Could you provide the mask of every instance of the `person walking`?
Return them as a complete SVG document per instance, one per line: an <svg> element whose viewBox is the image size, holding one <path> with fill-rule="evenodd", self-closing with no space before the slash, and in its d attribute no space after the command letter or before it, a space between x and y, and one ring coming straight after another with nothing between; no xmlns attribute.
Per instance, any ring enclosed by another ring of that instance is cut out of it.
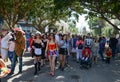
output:
<svg viewBox="0 0 120 82"><path fill-rule="evenodd" d="M80 35L76 43L76 48L77 52L76 57L77 63L79 63L79 59L82 58L82 51L84 47L84 42L81 36Z"/></svg>
<svg viewBox="0 0 120 82"><path fill-rule="evenodd" d="M3 28L2 30L3 38L1 40L1 55L3 60L6 61L8 52L8 42L11 37L11 33L10 31L9 33L7 28Z"/></svg>
<svg viewBox="0 0 120 82"><path fill-rule="evenodd" d="M114 36L112 37L111 37L109 41L109 45L112 50L112 58L115 58L116 50L118 41Z"/></svg>
<svg viewBox="0 0 120 82"><path fill-rule="evenodd" d="M99 44L97 39L95 39L95 40L92 47L92 59L93 65L95 63L96 65L97 61L98 54L99 48Z"/></svg>
<svg viewBox="0 0 120 82"><path fill-rule="evenodd" d="M102 37L100 37L99 40L99 53L102 61L104 61L104 49L105 49L103 44Z"/></svg>
<svg viewBox="0 0 120 82"><path fill-rule="evenodd" d="M14 71L17 64L16 65L17 59L18 57L19 61L19 70L18 74L21 74L22 73L23 61L23 55L26 48L26 39L22 30L20 29L18 30L16 29L14 30L15 34L15 39L16 37L15 42L15 54L13 55L13 59L12 64L11 71L9 75L15 74L14 73Z"/></svg>
<svg viewBox="0 0 120 82"><path fill-rule="evenodd" d="M55 41L55 36L52 32L49 36L49 40L47 41L46 52L48 54L48 58L50 63L50 75L53 76L54 76L55 72L54 74L55 70L55 62L56 58L58 55L58 45L56 39Z"/></svg>
<svg viewBox="0 0 120 82"><path fill-rule="evenodd" d="M29 40L30 44L28 45L30 45L28 51L29 49L29 53L30 51L32 58L34 55L34 48L33 50L32 46L35 36L34 34L31 34L31 36Z"/></svg>
<svg viewBox="0 0 120 82"><path fill-rule="evenodd" d="M42 36L42 40L44 44L44 46L42 50L42 55L41 66L44 66L45 64L46 55L45 50L46 50L47 40L48 40L46 35L45 34Z"/></svg>
<svg viewBox="0 0 120 82"><path fill-rule="evenodd" d="M66 57L68 53L67 46L67 36L65 35L64 34L59 42L59 46L60 50L59 48L59 54L60 64L59 68L63 71L64 71L66 61Z"/></svg>
<svg viewBox="0 0 120 82"><path fill-rule="evenodd" d="M41 33L37 32L35 36L35 38L33 42L32 47L34 50L34 62L35 70L34 75L36 75L39 70L40 72L41 66L41 62L42 50L44 46L44 43L42 41Z"/></svg>

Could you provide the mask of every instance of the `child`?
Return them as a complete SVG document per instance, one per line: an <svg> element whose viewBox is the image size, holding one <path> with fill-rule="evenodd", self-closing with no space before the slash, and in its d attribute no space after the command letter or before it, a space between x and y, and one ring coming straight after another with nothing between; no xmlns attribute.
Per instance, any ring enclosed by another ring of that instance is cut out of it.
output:
<svg viewBox="0 0 120 82"><path fill-rule="evenodd" d="M112 53L110 48L109 46L106 50L106 63L110 64L108 63L110 63L110 59L112 55Z"/></svg>
<svg viewBox="0 0 120 82"><path fill-rule="evenodd" d="M90 56L91 52L89 48L85 48L82 52L82 60L83 60L87 61Z"/></svg>
<svg viewBox="0 0 120 82"><path fill-rule="evenodd" d="M15 42L14 38L11 38L8 43L8 56L12 64L13 56L15 53Z"/></svg>

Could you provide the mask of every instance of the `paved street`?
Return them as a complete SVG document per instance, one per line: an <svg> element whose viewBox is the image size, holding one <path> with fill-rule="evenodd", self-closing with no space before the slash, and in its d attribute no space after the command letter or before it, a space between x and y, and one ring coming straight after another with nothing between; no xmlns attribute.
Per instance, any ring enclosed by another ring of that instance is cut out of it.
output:
<svg viewBox="0 0 120 82"><path fill-rule="evenodd" d="M18 67L16 67L16 70L14 75L10 76L8 76L2 79L2 82L120 82L120 58L117 59L113 61L113 59L111 64L107 64L101 61L100 62L99 60L97 65L93 65L92 68L88 69L89 70L85 69L80 69L79 64L74 61L74 59L70 58L69 62L69 66L65 68L65 70L63 72L56 68L56 73L54 77L51 77L49 74L49 65L47 64L46 66L42 67L42 68L38 75L36 76L33 75L34 71L33 59L30 56L30 54L26 54L25 53L24 58L23 74L17 74L18 70Z"/></svg>

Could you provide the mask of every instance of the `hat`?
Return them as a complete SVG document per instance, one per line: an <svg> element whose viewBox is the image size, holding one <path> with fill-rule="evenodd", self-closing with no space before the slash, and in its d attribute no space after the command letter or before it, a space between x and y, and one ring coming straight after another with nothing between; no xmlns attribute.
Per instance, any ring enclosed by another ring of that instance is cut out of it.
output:
<svg viewBox="0 0 120 82"><path fill-rule="evenodd" d="M35 33L41 35L41 32L38 31Z"/></svg>
<svg viewBox="0 0 120 82"><path fill-rule="evenodd" d="M2 31L8 31L10 29L3 27L2 26Z"/></svg>
<svg viewBox="0 0 120 82"><path fill-rule="evenodd" d="M14 31L19 31L23 33L24 34L26 33L20 28L14 28Z"/></svg>
<svg viewBox="0 0 120 82"><path fill-rule="evenodd" d="M31 35L32 36L34 36L33 32Z"/></svg>

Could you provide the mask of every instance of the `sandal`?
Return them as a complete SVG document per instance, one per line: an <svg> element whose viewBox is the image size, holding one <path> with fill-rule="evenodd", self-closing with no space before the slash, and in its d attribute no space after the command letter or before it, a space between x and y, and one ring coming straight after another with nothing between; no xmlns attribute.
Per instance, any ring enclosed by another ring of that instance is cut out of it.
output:
<svg viewBox="0 0 120 82"><path fill-rule="evenodd" d="M52 75L52 71L50 71L50 75Z"/></svg>
<svg viewBox="0 0 120 82"><path fill-rule="evenodd" d="M51 76L54 76L54 72L51 72Z"/></svg>

